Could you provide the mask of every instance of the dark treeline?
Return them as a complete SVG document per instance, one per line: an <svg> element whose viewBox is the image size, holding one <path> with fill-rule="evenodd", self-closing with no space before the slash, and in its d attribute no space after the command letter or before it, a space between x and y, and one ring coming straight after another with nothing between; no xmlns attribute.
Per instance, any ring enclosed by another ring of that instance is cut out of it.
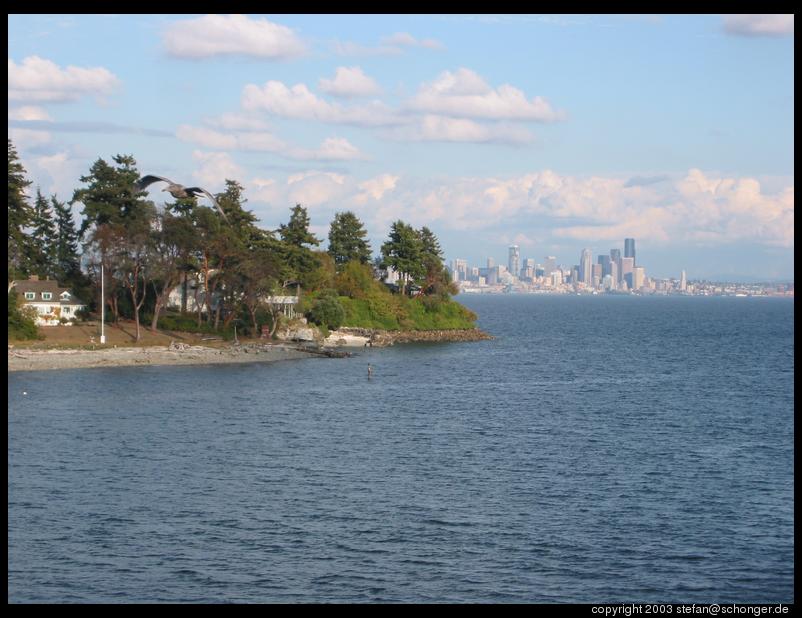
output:
<svg viewBox="0 0 802 618"><path fill-rule="evenodd" d="M152 331L169 318L170 328L228 332L233 324L256 335L265 324L273 334L279 322L279 311L263 299L303 291L305 311L312 321L334 328L344 320L344 310L338 299L367 299L379 314L388 303L389 290L378 282L391 268L399 273L398 296L413 294L430 309L454 293L436 236L426 227L419 230L396 220L378 258L373 259L364 224L351 212L338 212L331 223L328 251L317 249L321 241L310 232L308 211L299 204L290 209L289 221L272 232L258 227L253 213L245 208L244 188L235 180L226 180L226 189L214 196L227 217L227 222L214 209L198 204L194 198L180 199L157 206L134 187L141 174L132 155L114 155L111 163L99 158L79 180L83 187L75 190L69 202L37 192L32 204L27 191L32 184L9 139L8 282L36 275L57 280L89 304L92 311L99 312L101 266L104 273L106 315L114 322L126 317L136 322L136 340L140 338L140 322L147 317ZM180 315L164 317L171 291L182 290ZM81 204L81 223L76 230L70 210L73 204ZM9 293L9 324L14 310L13 294ZM190 316L187 307L191 296L195 310Z"/></svg>

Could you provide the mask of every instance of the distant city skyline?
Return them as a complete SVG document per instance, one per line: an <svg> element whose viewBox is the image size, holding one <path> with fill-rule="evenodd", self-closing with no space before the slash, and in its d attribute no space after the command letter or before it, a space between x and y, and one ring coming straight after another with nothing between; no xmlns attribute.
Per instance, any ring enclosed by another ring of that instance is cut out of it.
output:
<svg viewBox="0 0 802 618"><path fill-rule="evenodd" d="M521 260L551 255L571 264L585 247L595 256L636 237L638 254L653 275L740 279L794 279L794 15L98 15L8 15L8 131L35 190L69 200L94 161L132 153L140 170L220 193L226 179L238 180L262 228L276 229L297 202L308 209L313 233L325 241L334 213L352 210L365 224L375 255L396 219L433 230L447 255L480 264L491 254L501 264L508 263L508 246L518 245ZM165 196L154 189L150 197L159 204Z"/></svg>

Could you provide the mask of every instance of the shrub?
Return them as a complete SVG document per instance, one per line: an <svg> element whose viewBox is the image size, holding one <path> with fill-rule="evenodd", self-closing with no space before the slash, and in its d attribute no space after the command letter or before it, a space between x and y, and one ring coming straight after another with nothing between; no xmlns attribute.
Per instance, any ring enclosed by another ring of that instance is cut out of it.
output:
<svg viewBox="0 0 802 618"><path fill-rule="evenodd" d="M18 296L15 291L11 291L8 295L8 338L19 340L30 340L42 338L35 323L36 310L31 307L25 307L19 308L17 304Z"/></svg>
<svg viewBox="0 0 802 618"><path fill-rule="evenodd" d="M335 330L343 324L345 317L345 313L343 307L336 296L329 294L322 294L316 301L307 315L309 321L325 327L330 330Z"/></svg>

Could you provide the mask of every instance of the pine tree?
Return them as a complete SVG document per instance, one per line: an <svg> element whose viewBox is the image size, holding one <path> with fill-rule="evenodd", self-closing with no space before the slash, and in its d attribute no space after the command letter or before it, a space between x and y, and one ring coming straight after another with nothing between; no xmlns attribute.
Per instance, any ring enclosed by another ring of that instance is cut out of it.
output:
<svg viewBox="0 0 802 618"><path fill-rule="evenodd" d="M357 261L365 265L370 261L371 253L370 245L366 240L367 233L362 223L353 212L348 211L343 213L336 213L330 227L328 252L332 257L339 269L350 261Z"/></svg>
<svg viewBox="0 0 802 618"><path fill-rule="evenodd" d="M31 224L32 229L30 234L31 252L31 270L43 278L56 277L56 229L47 199L42 195L41 190L37 188L37 193L34 205L34 212Z"/></svg>
<svg viewBox="0 0 802 618"><path fill-rule="evenodd" d="M423 264L423 243L418 232L411 226L399 220L392 224L389 240L383 244L381 250L385 265L392 267L401 277L401 290L403 294L407 280L415 281L425 275L425 268Z"/></svg>
<svg viewBox="0 0 802 618"><path fill-rule="evenodd" d="M280 225L279 233L283 243L284 259L291 270L300 281L305 289L310 281L309 277L321 264L317 257L307 245L317 246L321 242L308 230L310 221L307 210L298 203L292 210L291 218L287 225Z"/></svg>
<svg viewBox="0 0 802 618"><path fill-rule="evenodd" d="M79 241L79 235L76 229L70 207L66 203L60 202L54 194L51 200L56 225L54 247L55 269L55 278L63 285L70 287L80 287L85 283L80 268L80 259L78 251Z"/></svg>
<svg viewBox="0 0 802 618"><path fill-rule="evenodd" d="M30 226L33 219L33 209L28 202L25 190L32 183L25 178L26 171L20 162L18 155L10 139L8 143L8 273L9 281L25 276L29 273L30 247L30 241L24 230Z"/></svg>

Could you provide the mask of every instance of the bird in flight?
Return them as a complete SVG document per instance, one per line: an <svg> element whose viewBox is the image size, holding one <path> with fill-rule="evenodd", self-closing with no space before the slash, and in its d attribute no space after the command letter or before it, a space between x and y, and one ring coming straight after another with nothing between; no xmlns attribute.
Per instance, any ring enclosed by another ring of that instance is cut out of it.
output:
<svg viewBox="0 0 802 618"><path fill-rule="evenodd" d="M228 218L214 197L207 191L199 187L184 187L183 185L175 183L167 178L154 175L146 175L139 180L136 184L136 191L144 191L148 186L156 182L166 182L168 186L162 190L169 192L173 197L178 199L183 198L195 197L201 194L205 195L212 203L220 213L224 219L228 222Z"/></svg>

